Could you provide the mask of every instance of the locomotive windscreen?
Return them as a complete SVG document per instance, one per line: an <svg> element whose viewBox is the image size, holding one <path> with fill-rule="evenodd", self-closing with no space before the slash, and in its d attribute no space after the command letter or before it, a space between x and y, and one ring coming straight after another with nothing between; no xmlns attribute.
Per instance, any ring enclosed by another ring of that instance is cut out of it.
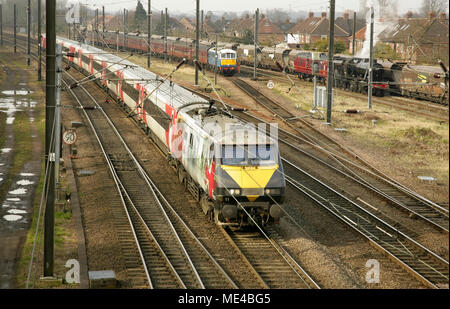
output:
<svg viewBox="0 0 450 309"><path fill-rule="evenodd" d="M269 165L273 165L278 163L277 149L276 145L272 144L262 144L258 145L222 145L222 156L221 160L223 165L240 166L252 166Z"/></svg>

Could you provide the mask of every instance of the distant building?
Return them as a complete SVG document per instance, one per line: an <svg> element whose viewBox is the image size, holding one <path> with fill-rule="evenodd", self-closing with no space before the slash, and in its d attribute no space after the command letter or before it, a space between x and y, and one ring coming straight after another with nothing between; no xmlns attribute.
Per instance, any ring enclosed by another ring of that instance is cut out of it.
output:
<svg viewBox="0 0 450 309"><path fill-rule="evenodd" d="M288 35L286 35L286 40L294 38L298 38L298 42L300 45L311 44L323 39L328 39L329 33L329 20L326 12L322 12L320 16L314 16L314 12L310 12L307 18L298 22L295 26L290 29ZM347 38L353 35L353 19L349 18L349 14L345 13L343 16L335 19L335 25L334 34L335 40L339 40L345 43L347 48L349 47ZM356 32L365 26L365 20L356 20Z"/></svg>
<svg viewBox="0 0 450 309"><path fill-rule="evenodd" d="M282 42L284 39L284 32L275 24L270 21L264 14L260 14L258 25L258 40L260 44L272 44ZM250 17L247 13L243 18L233 20L228 23L225 28L225 35L241 38L244 36L247 31L251 31L252 35L254 33L255 23L255 16Z"/></svg>
<svg viewBox="0 0 450 309"><path fill-rule="evenodd" d="M355 33L355 55L361 50L363 49L364 42L365 40L366 26L365 26ZM348 38L349 53L353 54L353 44L352 46L353 40L353 35Z"/></svg>
<svg viewBox="0 0 450 309"><path fill-rule="evenodd" d="M438 17L434 12L430 12L426 18L414 18L412 13L408 12L405 18L399 19L390 27L383 31L379 36L380 41L391 46L398 58L408 61L414 62L437 63L438 59L443 60L448 66L449 60L449 20L445 13L441 13Z"/></svg>

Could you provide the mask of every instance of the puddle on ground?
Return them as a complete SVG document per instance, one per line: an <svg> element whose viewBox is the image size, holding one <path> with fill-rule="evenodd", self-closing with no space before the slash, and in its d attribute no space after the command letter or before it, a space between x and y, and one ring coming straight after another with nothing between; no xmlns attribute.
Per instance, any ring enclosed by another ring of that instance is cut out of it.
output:
<svg viewBox="0 0 450 309"><path fill-rule="evenodd" d="M28 189L22 188L18 188L18 189L11 191L9 191L9 194L16 195L21 195L26 194L27 190Z"/></svg>
<svg viewBox="0 0 450 309"><path fill-rule="evenodd" d="M8 198L5 200L13 202L18 202L22 200L19 198Z"/></svg>
<svg viewBox="0 0 450 309"><path fill-rule="evenodd" d="M3 218L7 221L12 222L17 221L23 218L23 216L19 215L4 215Z"/></svg>
<svg viewBox="0 0 450 309"><path fill-rule="evenodd" d="M12 214L16 214L16 215L20 214L24 214L28 213L24 210L15 209L11 209L7 211L8 213Z"/></svg>
<svg viewBox="0 0 450 309"><path fill-rule="evenodd" d="M19 90L6 90L1 92L5 95L10 95L8 96L15 95L26 95L31 94L34 92L29 90L23 89Z"/></svg>
<svg viewBox="0 0 450 309"><path fill-rule="evenodd" d="M33 181L25 180L26 179L18 181L16 183L23 186L34 184L34 182Z"/></svg>
<svg viewBox="0 0 450 309"><path fill-rule="evenodd" d="M7 116L6 120L6 124L13 124L15 119L14 114L17 112L23 111L27 108L29 108L33 109L36 107L37 103L38 102L32 101L29 99L21 100L11 97L8 97L4 98L0 98L0 112L4 112ZM34 122L34 118L30 116L30 122Z"/></svg>
<svg viewBox="0 0 450 309"><path fill-rule="evenodd" d="M20 173L20 176L24 177L28 177L35 176L35 174L31 173Z"/></svg>

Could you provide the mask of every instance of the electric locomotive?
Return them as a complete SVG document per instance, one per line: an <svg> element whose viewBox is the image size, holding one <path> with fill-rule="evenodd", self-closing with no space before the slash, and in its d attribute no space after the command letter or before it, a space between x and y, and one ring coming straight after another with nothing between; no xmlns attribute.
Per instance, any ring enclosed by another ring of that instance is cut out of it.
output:
<svg viewBox="0 0 450 309"><path fill-rule="evenodd" d="M143 129L167 156L169 164L176 168L179 180L200 204L204 214L220 225L242 226L256 224L266 224L280 219L285 195L285 179L277 142L262 131L233 117L227 109L216 105L214 101L208 101L170 81L165 81L159 76L115 55L109 54L97 48L59 37L57 43L62 45L68 62L94 78L99 85L117 97L119 104L130 112Z"/></svg>
<svg viewBox="0 0 450 309"><path fill-rule="evenodd" d="M217 65L217 70L221 73L225 75L232 76L238 71L237 54L235 50L223 48L218 47L216 52L216 47L208 49L208 61L209 67L213 68ZM216 59L217 56L217 61Z"/></svg>

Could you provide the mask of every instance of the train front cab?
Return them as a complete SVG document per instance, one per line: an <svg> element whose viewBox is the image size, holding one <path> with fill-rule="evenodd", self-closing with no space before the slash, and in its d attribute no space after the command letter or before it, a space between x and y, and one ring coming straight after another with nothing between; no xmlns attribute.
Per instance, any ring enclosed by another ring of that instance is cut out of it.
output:
<svg viewBox="0 0 450 309"><path fill-rule="evenodd" d="M270 222L277 222L283 213L280 207L284 201L285 195L285 183L283 167L280 159L277 145L273 143L262 145L221 145L221 158L215 159L215 188L214 192L215 198L214 213L216 222L239 226L252 225L256 222L264 225ZM254 219L248 219L247 213Z"/></svg>
<svg viewBox="0 0 450 309"><path fill-rule="evenodd" d="M237 52L231 49L219 49L217 55L218 57L217 62L218 72L224 74L222 75L231 76L237 73L238 69ZM208 52L208 62L211 67L214 68L216 64L216 58L215 60L216 52L215 48L211 48Z"/></svg>

